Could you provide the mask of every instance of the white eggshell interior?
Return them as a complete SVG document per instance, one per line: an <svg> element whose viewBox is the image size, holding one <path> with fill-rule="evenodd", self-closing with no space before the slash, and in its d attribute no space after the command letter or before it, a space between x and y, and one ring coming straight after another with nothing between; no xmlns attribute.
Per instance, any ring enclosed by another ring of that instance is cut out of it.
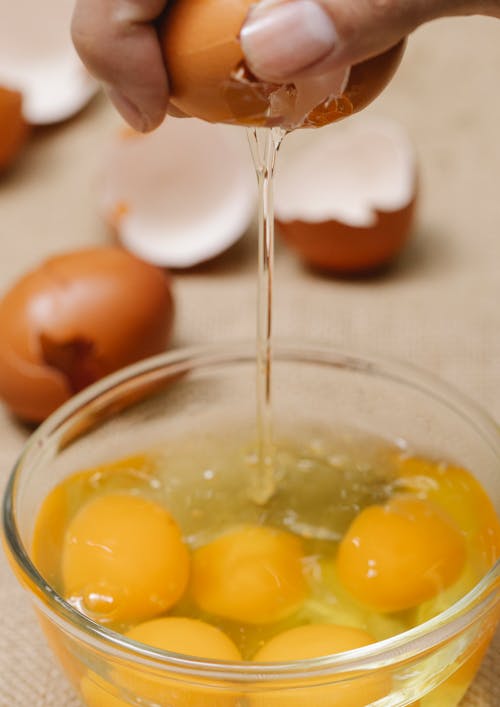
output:
<svg viewBox="0 0 500 707"><path fill-rule="evenodd" d="M102 206L108 219L122 204L124 208L117 226L119 239L126 248L140 257L155 264L175 268L190 267L218 255L234 243L244 234L253 218L255 209L256 185L244 132L237 128L213 125L194 119L167 118L161 127L148 135L133 135L129 137L118 137L106 159L102 195Z"/></svg>
<svg viewBox="0 0 500 707"><path fill-rule="evenodd" d="M4 2L0 14L0 85L19 91L24 95L23 110L25 119L32 124L50 124L69 118L80 110L96 92L97 84L85 70L73 47L70 35L70 26L73 4L71 0L16 0L10 3Z"/></svg>
<svg viewBox="0 0 500 707"><path fill-rule="evenodd" d="M415 154L412 144L403 128L393 121L360 115L322 129L298 136L292 135L285 143L278 163L275 190L275 209L277 218L284 222L296 220L315 223L335 220L353 227L370 227L376 223L377 211L394 212L405 207L414 197L416 186Z"/></svg>

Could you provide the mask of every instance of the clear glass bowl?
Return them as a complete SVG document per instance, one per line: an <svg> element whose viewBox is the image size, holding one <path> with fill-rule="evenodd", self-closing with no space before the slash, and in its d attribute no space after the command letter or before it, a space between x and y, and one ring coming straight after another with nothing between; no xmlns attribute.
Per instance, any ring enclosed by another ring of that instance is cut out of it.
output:
<svg viewBox="0 0 500 707"><path fill-rule="evenodd" d="M221 429L237 420L255 430L255 346L245 344L172 352L137 364L96 384L65 404L32 435L13 472L4 499L3 517L6 549L19 581L28 590L47 639L69 678L91 707L119 707L127 704L160 707L363 707L370 699L365 688L374 675L391 685L390 691L371 705L386 706L455 707L474 677L498 622L500 610L500 563L496 564L469 594L438 616L406 632L366 647L318 659L279 664L225 663L160 651L129 640L81 615L48 585L29 558L35 520L41 503L54 486L70 474L190 434L194 447L205 429ZM350 427L389 439L406 439L418 450L454 460L474 472L500 512L500 437L498 427L479 408L439 380L405 365L337 352L326 348L289 344L275 344L273 374L273 418L276 431L304 420L327 420L332 429Z"/></svg>

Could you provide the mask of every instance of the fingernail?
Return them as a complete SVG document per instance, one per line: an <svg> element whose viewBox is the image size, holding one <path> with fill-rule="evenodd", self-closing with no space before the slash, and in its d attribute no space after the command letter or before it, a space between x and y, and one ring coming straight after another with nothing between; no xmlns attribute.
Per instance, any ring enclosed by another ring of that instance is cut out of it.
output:
<svg viewBox="0 0 500 707"><path fill-rule="evenodd" d="M242 48L250 68L258 77L273 80L280 80L288 78L321 60L333 50L337 41L337 34L333 21L321 5L314 0L290 0L290 2L278 4L265 3L250 14L240 34Z"/></svg>
<svg viewBox="0 0 500 707"><path fill-rule="evenodd" d="M140 132L148 132L150 124L148 118L136 107L134 103L130 100L114 86L106 85L105 88L106 93L113 104L120 114L131 127Z"/></svg>

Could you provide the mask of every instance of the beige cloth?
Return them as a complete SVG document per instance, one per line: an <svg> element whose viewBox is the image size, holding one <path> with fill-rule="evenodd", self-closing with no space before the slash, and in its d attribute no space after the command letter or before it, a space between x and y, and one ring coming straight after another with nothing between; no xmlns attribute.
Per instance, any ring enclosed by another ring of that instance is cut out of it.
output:
<svg viewBox="0 0 500 707"><path fill-rule="evenodd" d="M378 352L405 359L436 373L476 399L500 421L500 173L500 22L476 18L443 21L419 30L411 41L404 63L392 85L370 111L394 117L407 126L419 153L421 184L419 217L414 239L396 269L376 280L351 282L322 278L305 271L284 247L278 247L276 262L276 333ZM20 165L0 183L0 291L4 291L20 274L52 252L109 240L96 207L102 151L117 121L101 97L77 118L63 126L37 131ZM192 273L177 275L175 282L178 312L174 345L253 337L255 326L255 237L252 233L221 259ZM46 648L25 597L0 554L0 707L76 707L78 702ZM498 707L500 703L500 634L465 702L463 707ZM1 488L28 434L0 408L0 484Z"/></svg>

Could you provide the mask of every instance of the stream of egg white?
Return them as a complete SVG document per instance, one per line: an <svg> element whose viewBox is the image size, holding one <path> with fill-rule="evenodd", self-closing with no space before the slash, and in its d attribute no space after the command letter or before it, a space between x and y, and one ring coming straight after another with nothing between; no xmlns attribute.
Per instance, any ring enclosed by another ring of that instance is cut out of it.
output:
<svg viewBox="0 0 500 707"><path fill-rule="evenodd" d="M250 494L253 501L259 504L264 504L273 496L276 489L276 471L274 461L272 419L272 316L273 294L274 236L273 181L277 154L281 143L286 133L282 128L249 128L247 133L258 182L258 258L256 375L257 410L256 412L258 456L256 471L251 481Z"/></svg>

